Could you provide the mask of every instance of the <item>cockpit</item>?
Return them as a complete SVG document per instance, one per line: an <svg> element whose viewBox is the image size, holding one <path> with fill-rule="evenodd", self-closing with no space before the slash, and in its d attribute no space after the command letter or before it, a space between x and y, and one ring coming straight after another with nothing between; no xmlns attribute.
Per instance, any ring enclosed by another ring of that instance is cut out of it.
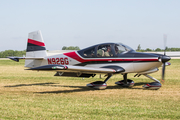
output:
<svg viewBox="0 0 180 120"><path fill-rule="evenodd" d="M89 47L78 51L78 52L82 57L87 58L99 58L103 57L101 58L112 57L118 57L118 56L127 52L134 51L133 49L128 46L121 43L102 43L104 44L100 44Z"/></svg>

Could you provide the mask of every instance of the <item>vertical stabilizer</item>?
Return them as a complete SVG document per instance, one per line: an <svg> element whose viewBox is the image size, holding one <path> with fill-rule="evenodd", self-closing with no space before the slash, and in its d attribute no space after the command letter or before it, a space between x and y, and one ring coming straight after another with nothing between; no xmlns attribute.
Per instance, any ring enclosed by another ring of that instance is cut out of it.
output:
<svg viewBox="0 0 180 120"><path fill-rule="evenodd" d="M46 48L44 42L42 35L40 30L38 31L36 31L29 33L28 38L27 44L26 55L27 59L28 57L33 58L42 58L47 56ZM25 67L36 67L41 65L43 61L44 60L39 60L33 59L35 60L26 60L25 63Z"/></svg>

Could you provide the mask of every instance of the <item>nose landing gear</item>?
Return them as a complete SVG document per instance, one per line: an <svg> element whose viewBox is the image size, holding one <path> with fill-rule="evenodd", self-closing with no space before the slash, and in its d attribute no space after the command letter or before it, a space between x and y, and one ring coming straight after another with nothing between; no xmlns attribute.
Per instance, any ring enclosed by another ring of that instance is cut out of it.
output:
<svg viewBox="0 0 180 120"><path fill-rule="evenodd" d="M161 85L160 81L146 74L143 75L145 76L155 81L156 82L149 83L143 86L145 89L158 90L161 86Z"/></svg>

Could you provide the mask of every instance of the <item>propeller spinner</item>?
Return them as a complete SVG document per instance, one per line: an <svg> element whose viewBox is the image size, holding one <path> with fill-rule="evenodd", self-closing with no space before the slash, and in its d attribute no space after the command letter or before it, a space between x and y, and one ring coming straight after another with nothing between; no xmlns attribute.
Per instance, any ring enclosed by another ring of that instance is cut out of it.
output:
<svg viewBox="0 0 180 120"><path fill-rule="evenodd" d="M169 56L163 55L161 58L162 64L163 62L162 73L162 82L164 82L165 78L164 80L165 72L165 65L166 67L165 63L171 59Z"/></svg>

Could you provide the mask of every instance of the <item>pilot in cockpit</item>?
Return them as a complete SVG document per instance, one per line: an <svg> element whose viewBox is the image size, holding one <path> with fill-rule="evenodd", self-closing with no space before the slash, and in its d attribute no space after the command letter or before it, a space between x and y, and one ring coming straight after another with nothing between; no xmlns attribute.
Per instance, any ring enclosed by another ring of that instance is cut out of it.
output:
<svg viewBox="0 0 180 120"><path fill-rule="evenodd" d="M109 46L108 45L107 50L104 54L104 56L112 56L110 55L111 49L111 47Z"/></svg>
<svg viewBox="0 0 180 120"><path fill-rule="evenodd" d="M117 55L119 52L119 50L117 46L115 46L115 54Z"/></svg>

